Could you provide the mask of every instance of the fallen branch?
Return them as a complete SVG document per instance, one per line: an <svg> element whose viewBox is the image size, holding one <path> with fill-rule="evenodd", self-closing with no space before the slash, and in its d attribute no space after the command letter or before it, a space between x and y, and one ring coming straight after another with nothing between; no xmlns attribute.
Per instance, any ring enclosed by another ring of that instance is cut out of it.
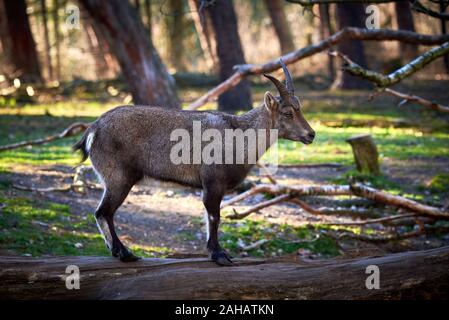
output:
<svg viewBox="0 0 449 320"><path fill-rule="evenodd" d="M227 218L232 219L241 219L245 217L254 212L256 212L262 209L285 201L292 197L288 194L284 194L276 197L270 200L265 201L258 204L258 205L254 206L247 210L241 213L239 213L234 209L233 208L234 214L226 216Z"/></svg>
<svg viewBox="0 0 449 320"><path fill-rule="evenodd" d="M334 223L335 222L327 223L322 223L322 225L343 226L364 225L372 224L389 222L395 220L403 219L405 218L416 217L416 213L413 213L409 214L404 214L391 216L375 219L371 219L363 221L342 222L338 222Z"/></svg>
<svg viewBox="0 0 449 320"><path fill-rule="evenodd" d="M434 45L443 43L449 41L449 35L425 35L403 30L375 29L371 30L367 29L351 27L347 27L334 34L328 38L316 44L308 46L286 54L280 57L286 65L290 64L328 49L344 41L359 40L388 41L400 41L406 43L410 43L424 45ZM246 76L271 72L280 69L279 57L262 65L247 64L234 66L235 73L226 80L196 100L187 107L188 110L195 110L207 103L215 100L221 94L238 85Z"/></svg>
<svg viewBox="0 0 449 320"><path fill-rule="evenodd" d="M305 211L312 214L317 215L345 215L356 216L361 217L359 216L369 217L370 215L370 211L362 208L363 209L355 209L351 208L343 209L338 209L324 208L316 209L309 205L305 202L297 198L294 198L289 200L292 203L296 204L302 208Z"/></svg>
<svg viewBox="0 0 449 320"><path fill-rule="evenodd" d="M103 186L97 183L93 183L85 181L83 175L85 171L91 169L90 167L78 166L76 170L71 184L67 184L63 186L57 187L49 187L43 188L23 186L15 184L12 185L13 188L24 191L41 192L39 193L52 192L60 192L73 191L79 193L85 193L85 187L92 189L103 189Z"/></svg>
<svg viewBox="0 0 449 320"><path fill-rule="evenodd" d="M421 215L437 218L445 219L449 219L449 213L443 211L438 208L422 204L417 202L400 196L396 196L361 184L354 184L350 186L350 188L354 195L389 205L406 209Z"/></svg>
<svg viewBox="0 0 449 320"><path fill-rule="evenodd" d="M39 145L48 143L52 141L76 135L85 131L89 125L85 123L74 123L60 133L58 134L49 136L44 138L33 140L20 142L3 146L0 146L0 152L19 148L32 145Z"/></svg>
<svg viewBox="0 0 449 320"><path fill-rule="evenodd" d="M449 299L449 246L423 251L405 252L382 256L314 261L301 260L296 257L269 260L255 259L235 259L235 267L222 268L205 258L177 259L143 259L137 262L125 264L111 257L55 257L33 258L4 256L0 258L0 296L4 299L196 299L368 299ZM367 290L365 284L367 278L366 269L370 265L377 265L381 271L381 284L378 290ZM70 273L65 273L68 265L76 265L80 271L80 286L78 290L67 290L66 281Z"/></svg>
<svg viewBox="0 0 449 320"><path fill-rule="evenodd" d="M270 241L266 239L261 239L251 244L244 246L243 246L240 248L244 251L247 251L259 248L260 247L266 243Z"/></svg>
<svg viewBox="0 0 449 320"><path fill-rule="evenodd" d="M331 55L340 57L344 62L342 69L346 71L352 75L361 77L370 81L380 87L385 87L390 86L399 82L425 67L427 65L431 62L449 53L449 42L446 42L440 46L435 47L421 55L407 64L393 72L387 75L363 68L345 55L335 51L328 53Z"/></svg>
<svg viewBox="0 0 449 320"><path fill-rule="evenodd" d="M25 191L39 192L43 193L48 192L63 192L72 190L73 186L71 185L66 185L59 187L55 187L39 188L23 186L15 184L13 184L12 187L18 190Z"/></svg>
<svg viewBox="0 0 449 320"><path fill-rule="evenodd" d="M297 186L289 186L277 184L273 185L262 184L256 186L240 195L230 199L222 204L222 208L240 201L256 194L263 193L267 193L275 196L275 198L258 204L249 208L244 213L236 213L227 217L234 219L238 219L243 218L254 212L258 211L264 208L286 201L292 201L300 205L307 211L314 213L316 211L302 201L294 198L302 196L328 196L351 195L372 200L383 204L406 209L417 214L417 215L449 220L449 213L438 208L422 204L412 200L400 196L396 196L358 183L351 185Z"/></svg>
<svg viewBox="0 0 449 320"><path fill-rule="evenodd" d="M414 102L419 104L427 108L437 111L447 113L449 113L449 106L444 106L433 101L430 101L415 95L411 95L402 93L391 89L387 87L384 91L396 97L403 99L400 104L400 106L404 105L406 103L410 102Z"/></svg>

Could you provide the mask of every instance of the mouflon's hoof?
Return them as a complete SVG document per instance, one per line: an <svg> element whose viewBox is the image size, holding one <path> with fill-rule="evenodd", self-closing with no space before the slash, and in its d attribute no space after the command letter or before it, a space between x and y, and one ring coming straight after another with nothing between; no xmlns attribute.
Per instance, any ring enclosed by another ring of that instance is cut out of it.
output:
<svg viewBox="0 0 449 320"><path fill-rule="evenodd" d="M211 255L211 259L216 263L221 266L230 266L234 264L228 254L224 251L216 251L218 252L213 252Z"/></svg>
<svg viewBox="0 0 449 320"><path fill-rule="evenodd" d="M119 252L119 257L120 261L125 262L134 262L142 258L136 256L131 252L128 250L124 249Z"/></svg>

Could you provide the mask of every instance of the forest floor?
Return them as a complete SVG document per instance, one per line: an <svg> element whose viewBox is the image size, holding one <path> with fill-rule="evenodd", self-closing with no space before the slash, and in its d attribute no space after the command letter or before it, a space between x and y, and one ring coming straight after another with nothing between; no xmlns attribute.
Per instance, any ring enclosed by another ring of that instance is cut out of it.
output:
<svg viewBox="0 0 449 320"><path fill-rule="evenodd" d="M311 146L285 141L280 143L280 164L285 165L300 165L296 167L280 167L275 177L282 184L304 184L345 183L354 176L378 188L440 207L449 208L449 133L448 118L412 105L398 108L394 99L382 97L367 102L368 92L332 92L301 89L305 115L317 132L317 139ZM109 255L95 225L93 213L101 196L101 190L89 189L82 193L72 191L60 192L34 192L18 190L12 186L41 187L53 187L71 183L79 157L69 151L76 137L41 146L14 150L0 153L0 254L49 255ZM353 221L351 216L312 215L291 204L282 204L265 209L242 220L231 220L226 218L233 208L225 208L222 212L223 220L220 235L223 246L235 256L267 256L297 253L314 257L334 256L354 249L376 253L436 247L449 244L449 234L439 234L380 244L374 244L351 240L337 241L321 232L328 229L367 234L382 234L386 228L380 224L363 227L330 227L323 223ZM141 256L204 255L206 238L200 190L153 180L135 186L116 216L116 223L121 239ZM0 145L41 137L57 132L75 121L93 121L99 114L120 103L113 100L101 104L86 100L61 101L51 104L44 100L37 103L12 108L0 107ZM381 155L382 173L381 177L359 176L354 169L351 150L345 139L360 132L373 134ZM312 197L307 202L315 207L370 207L372 217L396 213L390 208L375 206L363 200L345 197L330 198ZM442 84L420 82L411 84L414 93L429 97L447 104L449 98ZM264 196L260 195L233 206L238 212L259 201L264 200ZM247 251L245 247L261 239L268 240L262 246ZM255 88L254 100L260 101L265 88ZM300 167L303 164L325 164L330 162L339 166ZM267 181L254 170L248 180ZM87 180L96 182L93 173L87 173ZM192 98L192 92L185 91L182 96Z"/></svg>

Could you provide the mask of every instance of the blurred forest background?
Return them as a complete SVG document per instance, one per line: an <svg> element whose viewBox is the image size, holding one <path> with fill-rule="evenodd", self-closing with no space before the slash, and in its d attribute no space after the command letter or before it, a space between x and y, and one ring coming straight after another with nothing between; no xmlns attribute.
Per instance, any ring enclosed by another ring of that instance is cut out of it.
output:
<svg viewBox="0 0 449 320"><path fill-rule="evenodd" d="M346 27L366 28L368 3L336 3L307 6L285 0L137 0L123 1L78 0L0 0L0 146L38 139L57 134L74 122L89 123L104 112L120 104L158 105L169 108L188 108L210 90L233 75L235 65L262 65L296 50L317 44ZM412 102L398 106L401 99L380 93L369 99L376 90L370 82L342 71L340 58L331 56L324 50L288 65L295 81L297 95L301 98L305 115L318 135L313 145L307 147L290 141L280 141L280 169L276 177L279 182L293 185L360 182L446 210L449 206L448 194L449 174L449 130L447 113ZM108 254L95 228L92 213L101 194L92 172L75 168L80 158L69 149L77 137L69 137L42 144L0 150L0 252L30 255L57 254ZM348 248L364 246L371 250L394 250L440 246L449 242L447 222L409 219L401 225L377 223L364 225L350 225L355 219L378 218L403 212L390 207L346 197L335 198L312 197L311 205L336 208L343 214L317 214L286 203L240 221L225 220L222 231L226 249L238 255L277 255L296 252L307 255L337 255ZM200 196L197 191L151 181L150 186L137 186L121 209L118 222L122 240L139 254L146 256L162 256L179 252L192 252L203 248L204 238ZM378 29L404 30L427 35L446 35L448 1L420 1L428 11L418 10L408 0L375 4L379 20ZM392 72L429 50L430 46L398 41L367 41L351 40L332 47L366 68L385 74ZM447 54L395 85L397 90L443 104L449 104L449 59ZM226 112L239 113L261 104L265 90L275 90L261 75L252 75L220 95L198 106L200 110L217 109ZM379 150L380 172L357 171L348 138L362 134L371 134ZM340 242L331 233L343 232L361 236L401 234L415 231L422 222L444 229L431 235L420 233L401 242L378 241ZM264 178L253 175L249 179L255 183ZM254 201L241 204L242 208L252 207ZM369 213L359 217L359 210Z"/></svg>

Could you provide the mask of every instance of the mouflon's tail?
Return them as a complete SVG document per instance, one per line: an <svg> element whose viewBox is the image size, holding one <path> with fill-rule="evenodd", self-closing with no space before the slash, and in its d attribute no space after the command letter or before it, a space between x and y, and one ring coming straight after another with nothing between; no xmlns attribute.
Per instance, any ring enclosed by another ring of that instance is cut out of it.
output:
<svg viewBox="0 0 449 320"><path fill-rule="evenodd" d="M72 150L75 151L80 150L82 154L82 157L81 162L83 162L88 159L91 144L93 139L94 133L92 130L92 127L89 127L85 132L80 140L72 146Z"/></svg>

